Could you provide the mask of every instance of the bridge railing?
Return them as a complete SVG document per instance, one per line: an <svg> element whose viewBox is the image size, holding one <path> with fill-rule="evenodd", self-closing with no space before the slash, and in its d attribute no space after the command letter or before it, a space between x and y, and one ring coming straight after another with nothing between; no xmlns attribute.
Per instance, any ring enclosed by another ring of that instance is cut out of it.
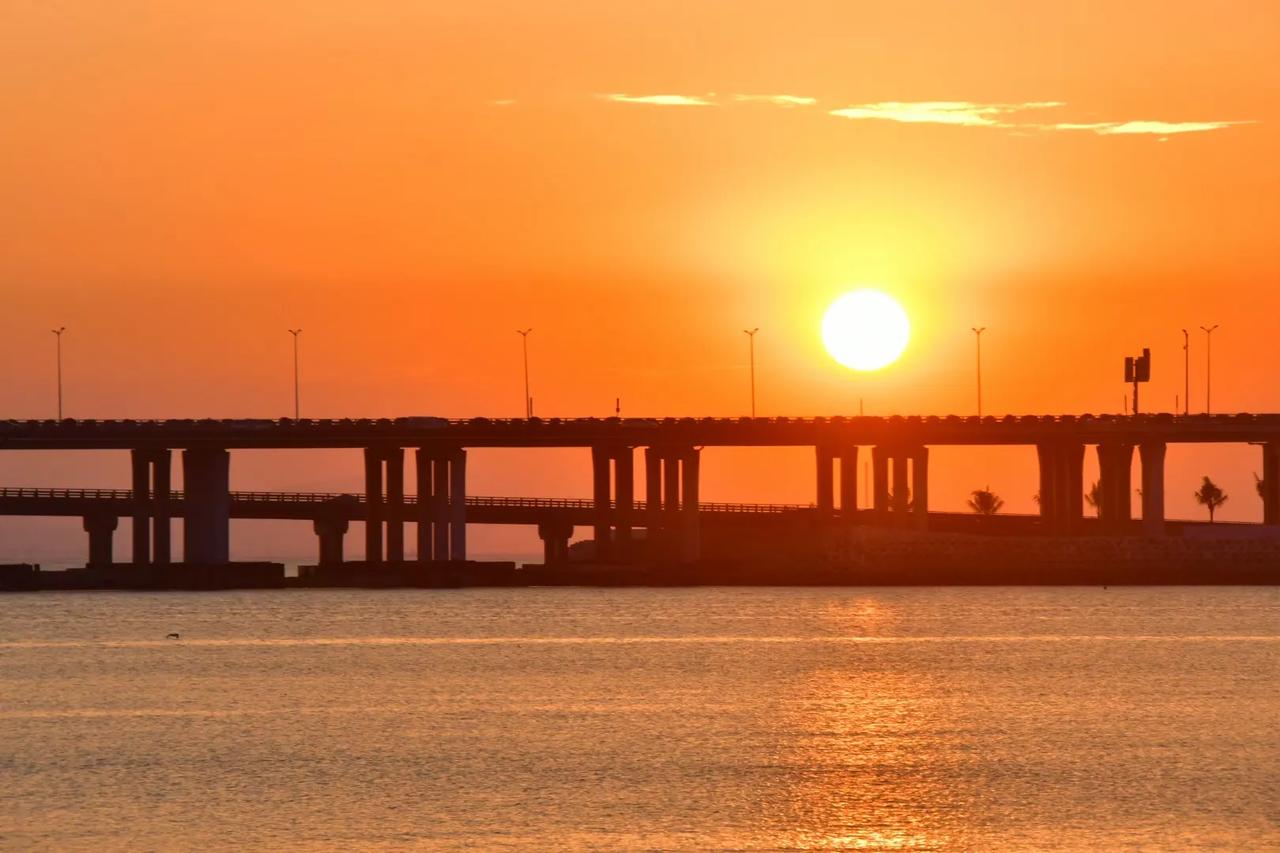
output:
<svg viewBox="0 0 1280 853"><path fill-rule="evenodd" d="M133 502L135 493L128 489L37 488L24 487L0 488L0 499L77 500ZM248 503L324 504L334 501L363 504L367 501L364 494L319 492L231 491L231 502ZM483 508L507 508L592 510L596 504L590 499L474 496L467 496L468 507ZM776 514L811 509L812 505L762 503L702 502L698 505L701 512L724 513ZM180 502L186 497L182 490L170 490L169 501ZM632 503L635 513L646 513L647 505L643 500ZM415 505L420 501L417 495L406 495L403 502ZM616 502L611 502L611 508L616 508Z"/></svg>

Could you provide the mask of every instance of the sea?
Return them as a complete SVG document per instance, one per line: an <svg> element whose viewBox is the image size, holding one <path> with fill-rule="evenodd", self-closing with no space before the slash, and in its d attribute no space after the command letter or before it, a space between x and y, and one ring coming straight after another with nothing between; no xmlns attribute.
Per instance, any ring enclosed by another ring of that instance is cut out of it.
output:
<svg viewBox="0 0 1280 853"><path fill-rule="evenodd" d="M1280 851L1280 589L1266 587L1101 588L781 588L394 590L299 590L191 593L25 593L0 595L0 848L8 850L533 850Z"/></svg>

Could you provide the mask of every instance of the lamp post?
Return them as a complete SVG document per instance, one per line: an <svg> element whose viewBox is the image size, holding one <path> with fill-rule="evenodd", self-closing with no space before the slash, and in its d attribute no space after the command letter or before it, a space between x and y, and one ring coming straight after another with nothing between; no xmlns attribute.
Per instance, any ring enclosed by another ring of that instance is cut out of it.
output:
<svg viewBox="0 0 1280 853"><path fill-rule="evenodd" d="M1211 414L1211 366L1212 368L1211 354L1212 332L1219 327L1219 323L1208 327L1204 326L1199 327L1206 333L1206 414Z"/></svg>
<svg viewBox="0 0 1280 853"><path fill-rule="evenodd" d="M532 330L532 327L517 331L522 337L523 362L524 384L524 397L525 419L531 418L533 413L532 406L532 399L530 395L527 339Z"/></svg>
<svg viewBox="0 0 1280 853"><path fill-rule="evenodd" d="M288 329L293 338L294 395L295 399L295 420L300 419L299 358L299 336L303 329Z"/></svg>
<svg viewBox="0 0 1280 853"><path fill-rule="evenodd" d="M1185 328L1181 330L1184 337L1184 393L1183 397L1184 407L1184 415L1189 415L1189 403L1190 399L1189 392L1189 332Z"/></svg>
<svg viewBox="0 0 1280 853"><path fill-rule="evenodd" d="M759 331L759 327L748 330L743 330L749 339L750 390L751 412L751 417L755 419L756 413L755 390L754 363L754 340L755 334Z"/></svg>
<svg viewBox="0 0 1280 853"><path fill-rule="evenodd" d="M973 327L971 330L975 333L976 349L977 396L977 413L980 418L982 415L982 382L981 359L981 335L986 329L986 327Z"/></svg>
<svg viewBox="0 0 1280 853"><path fill-rule="evenodd" d="M63 416L62 366L61 353L61 336L66 330L65 326L50 331L56 336L56 372L57 394L57 414L58 420L62 420Z"/></svg>

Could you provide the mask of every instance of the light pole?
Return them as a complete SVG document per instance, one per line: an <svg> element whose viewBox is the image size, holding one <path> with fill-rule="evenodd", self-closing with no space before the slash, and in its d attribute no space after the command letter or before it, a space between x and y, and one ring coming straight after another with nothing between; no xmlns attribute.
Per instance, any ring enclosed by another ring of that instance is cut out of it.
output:
<svg viewBox="0 0 1280 853"><path fill-rule="evenodd" d="M295 420L300 419L300 401L299 378L299 336L303 329L288 329L293 338L293 350L295 413Z"/></svg>
<svg viewBox="0 0 1280 853"><path fill-rule="evenodd" d="M1212 332L1219 327L1219 323L1208 327L1204 326L1200 327L1206 334L1206 414L1211 414L1211 369L1212 365L1211 356L1211 352Z"/></svg>
<svg viewBox="0 0 1280 853"><path fill-rule="evenodd" d="M981 360L981 335L986 329L986 327L974 327L970 329L975 333L976 349L977 394L977 413L980 418L982 415L982 383Z"/></svg>
<svg viewBox="0 0 1280 853"><path fill-rule="evenodd" d="M57 378L57 414L58 420L62 420L63 416L62 368L61 353L61 336L66 329L65 326L50 331L56 336L56 356Z"/></svg>
<svg viewBox="0 0 1280 853"><path fill-rule="evenodd" d="M754 340L755 334L759 331L759 327L748 330L743 330L749 339L750 390L751 410L751 417L755 419L756 413L755 390L754 365Z"/></svg>
<svg viewBox="0 0 1280 853"><path fill-rule="evenodd" d="M1185 328L1181 330L1184 337L1184 393L1183 397L1184 403L1184 415L1189 415L1189 332Z"/></svg>
<svg viewBox="0 0 1280 853"><path fill-rule="evenodd" d="M517 331L522 337L524 380L525 418L528 419L532 417L532 399L530 395L528 360L528 352L527 339L532 330L532 327Z"/></svg>

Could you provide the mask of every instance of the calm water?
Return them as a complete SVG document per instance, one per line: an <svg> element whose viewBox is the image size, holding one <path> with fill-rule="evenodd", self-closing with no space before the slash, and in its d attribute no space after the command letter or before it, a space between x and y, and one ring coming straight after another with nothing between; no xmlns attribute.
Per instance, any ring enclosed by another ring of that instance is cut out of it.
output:
<svg viewBox="0 0 1280 853"><path fill-rule="evenodd" d="M1165 589L784 590L778 589L267 592L214 594L49 594L0 596L0 846L13 849L567 849L1280 850L1280 589Z"/></svg>

